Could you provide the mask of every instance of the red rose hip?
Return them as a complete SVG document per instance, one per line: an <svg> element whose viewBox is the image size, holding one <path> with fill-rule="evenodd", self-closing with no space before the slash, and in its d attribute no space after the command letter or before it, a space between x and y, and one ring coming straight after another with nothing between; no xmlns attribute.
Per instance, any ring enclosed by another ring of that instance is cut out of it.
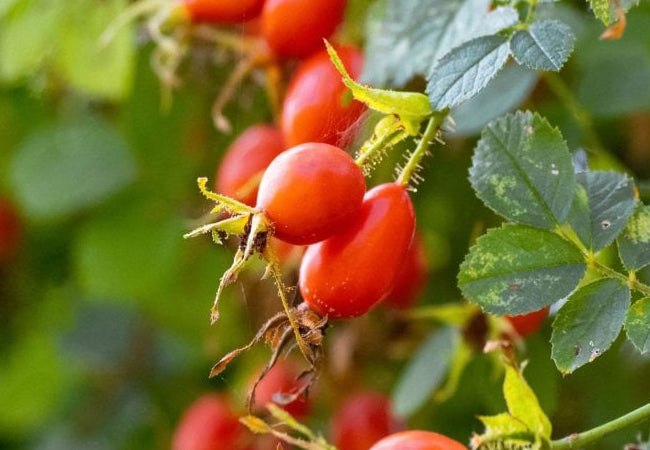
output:
<svg viewBox="0 0 650 450"><path fill-rule="evenodd" d="M242 448L239 444L242 435L243 429L225 397L215 394L206 394L195 401L184 413L172 439L172 450L210 450L235 449Z"/></svg>
<svg viewBox="0 0 650 450"><path fill-rule="evenodd" d="M404 431L389 436L378 442L369 449L372 450L468 450L465 446L458 442L452 439L434 432L422 431Z"/></svg>
<svg viewBox="0 0 650 450"><path fill-rule="evenodd" d="M366 450L382 438L401 429L402 425L392 414L390 400L383 395L373 392L359 392L349 397L334 414L332 425L332 440L338 450Z"/></svg>
<svg viewBox="0 0 650 450"><path fill-rule="evenodd" d="M259 15L264 4L264 0L183 0L184 6L193 22L216 23L240 23Z"/></svg>
<svg viewBox="0 0 650 450"><path fill-rule="evenodd" d="M365 180L360 170L351 157L341 149L331 145L319 143L308 143L297 146L282 153L270 164L261 181L257 201L257 207L263 209L267 217L273 224L276 237L286 242L299 245L313 244L324 239L348 226L355 218L360 210L365 188Z"/></svg>
<svg viewBox="0 0 650 450"><path fill-rule="evenodd" d="M273 126L267 125L256 125L248 128L229 146L217 171L215 187L217 192L231 197L250 206L254 206L258 191L257 187L265 170L275 157L282 152L285 148L281 132Z"/></svg>
<svg viewBox="0 0 650 450"><path fill-rule="evenodd" d="M522 337L526 337L536 332L542 325L545 320L548 316L550 307L546 307L537 311L526 314L514 316L505 316L518 334Z"/></svg>
<svg viewBox="0 0 650 450"><path fill-rule="evenodd" d="M347 2L347 0L266 0L262 13L262 34L271 49L278 55L282 57L304 57L324 47L323 39L329 37L335 30L342 20Z"/></svg>
<svg viewBox="0 0 650 450"><path fill-rule="evenodd" d="M332 63L326 51L322 50L302 63L291 82L284 100L282 114L282 130L288 145L292 146L306 142L323 142L335 145L345 145L344 132L354 124L365 110L365 106L350 97L347 87L343 84L341 76ZM362 73L363 57L361 52L351 47L337 47L337 51L352 78L356 78Z"/></svg>
<svg viewBox="0 0 650 450"><path fill-rule="evenodd" d="M311 309L330 318L349 318L364 314L389 294L396 276L403 262L414 233L415 217L412 203L405 188L395 183L388 183L377 186L366 193L360 212L347 228L323 242L310 246L304 255L300 270L300 292Z"/></svg>
<svg viewBox="0 0 650 450"><path fill-rule="evenodd" d="M427 263L426 251L421 235L416 232L407 252L404 262L396 278L392 289L385 302L394 308L403 309L413 306L426 283Z"/></svg>

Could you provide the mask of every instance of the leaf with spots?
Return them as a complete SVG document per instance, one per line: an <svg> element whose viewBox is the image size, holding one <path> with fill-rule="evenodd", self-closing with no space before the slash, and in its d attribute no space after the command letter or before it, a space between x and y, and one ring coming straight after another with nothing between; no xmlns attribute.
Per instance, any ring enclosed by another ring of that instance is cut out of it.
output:
<svg viewBox="0 0 650 450"><path fill-rule="evenodd" d="M366 60L362 79L366 82L379 85L403 86L416 75L427 75L440 59L454 48L476 37L493 34L502 29L515 24L518 19L517 12L512 7L500 7L490 10L491 0L378 0L369 11L367 26Z"/></svg>
<svg viewBox="0 0 650 450"><path fill-rule="evenodd" d="M510 42L510 47L514 57L518 63L537 70L559 71L568 59L573 49L574 36L571 31L570 27L556 20L549 19L533 23L527 30L521 30L515 33Z"/></svg>
<svg viewBox="0 0 650 450"><path fill-rule="evenodd" d="M577 183L575 195L568 219L569 223L586 247L596 252L610 244L623 230L634 210L636 202L634 195L634 183L626 174L612 172L601 172L595 171L576 174Z"/></svg>
<svg viewBox="0 0 650 450"><path fill-rule="evenodd" d="M586 267L582 254L574 245L554 233L521 225L505 225L500 228L490 230L487 234L480 238L462 263L458 279L460 288L464 296L481 306L485 311L500 315L517 315L536 311L568 296L573 292L584 275Z"/></svg>
<svg viewBox="0 0 650 450"><path fill-rule="evenodd" d="M591 283L582 287L572 295L568 302L561 308L553 324L552 345L552 357L561 373L570 373L595 359L608 349L616 339L622 328L630 302L630 289L618 280L606 278Z"/></svg>
<svg viewBox="0 0 650 450"><path fill-rule="evenodd" d="M509 55L509 48L507 38L497 35L480 37L467 42L455 48L440 59L428 76L427 92L432 106L435 110L441 110L455 106L479 93L497 74L505 64Z"/></svg>
<svg viewBox="0 0 650 450"><path fill-rule="evenodd" d="M650 207L646 206L640 205L635 211L622 234L618 239L619 254L623 263L628 270L637 270L642 268L650 263Z"/></svg>
<svg viewBox="0 0 650 450"><path fill-rule="evenodd" d="M565 221L570 209L576 182L570 153L559 131L553 127L541 116L527 112L517 112L498 119L490 123L484 128L476 148L470 173L470 181L478 196L487 206L510 221L547 229L552 229Z"/></svg>
<svg viewBox="0 0 650 450"><path fill-rule="evenodd" d="M629 310L625 322L625 327L628 339L631 341L638 351L644 354L650 352L650 298L644 298L635 302Z"/></svg>

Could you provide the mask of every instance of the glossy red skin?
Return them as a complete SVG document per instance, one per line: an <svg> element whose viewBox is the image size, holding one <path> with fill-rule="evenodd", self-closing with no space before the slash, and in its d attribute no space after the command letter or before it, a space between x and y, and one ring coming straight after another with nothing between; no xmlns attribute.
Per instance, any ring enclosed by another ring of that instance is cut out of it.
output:
<svg viewBox="0 0 650 450"><path fill-rule="evenodd" d="M426 431L405 431L394 434L383 439L371 447L370 450L467 450L467 447L456 441L440 434Z"/></svg>
<svg viewBox="0 0 650 450"><path fill-rule="evenodd" d="M389 399L379 393L371 392L360 392L347 398L347 399L335 413L332 423L332 440L338 450L366 450L382 438L403 428L402 424L393 416Z"/></svg>
<svg viewBox="0 0 650 450"><path fill-rule="evenodd" d="M218 192L254 207L258 191L257 187L251 190L249 184L254 177L260 176L269 165L285 148L281 132L275 127L268 125L256 125L248 128L229 146L217 170L215 187Z"/></svg>
<svg viewBox="0 0 650 450"><path fill-rule="evenodd" d="M528 314L513 316L505 316L518 334L522 337L526 337L536 332L542 325L549 313L550 307L546 307L542 309Z"/></svg>
<svg viewBox="0 0 650 450"><path fill-rule="evenodd" d="M385 300L385 303L395 308L402 309L409 308L414 305L426 284L426 278L428 267L428 263L424 243L420 234L416 232L414 237L408 250L402 266L394 282L393 287L391 292Z"/></svg>
<svg viewBox="0 0 650 450"><path fill-rule="evenodd" d="M281 57L304 57L316 51L324 48L323 39L332 35L342 20L347 2L347 0L266 0L262 13L262 34L269 46L275 54Z"/></svg>
<svg viewBox="0 0 650 450"><path fill-rule="evenodd" d="M310 246L304 255L300 270L300 291L305 301L311 309L332 319L355 317L365 313L389 294L396 276L403 262L415 230L415 217L412 203L405 188L393 183L385 183L366 192L361 210L346 229L323 242Z"/></svg>
<svg viewBox="0 0 650 450"><path fill-rule="evenodd" d="M257 16L261 13L264 4L264 0L182 0L185 7L192 21L196 23L220 23L229 24L240 23Z"/></svg>
<svg viewBox="0 0 650 450"><path fill-rule="evenodd" d="M10 260L17 252L20 244L21 224L18 214L13 204L6 199L0 198L0 263Z"/></svg>
<svg viewBox="0 0 650 450"><path fill-rule="evenodd" d="M283 360L276 363L276 364L262 380L257 386L255 400L255 406L257 410L261 411L265 410L265 405L274 402L273 398L274 394L292 394L300 385L301 381L296 379L301 371L292 361ZM286 405L278 405L296 418L303 418L309 414L311 407L309 399L305 396L301 396L293 402Z"/></svg>
<svg viewBox="0 0 650 450"><path fill-rule="evenodd" d="M365 188L365 181L361 171L349 155L337 147L320 143L306 143L282 152L268 167L261 181L256 206L264 210L268 219L273 223L276 237L286 242L298 245L304 245L316 243L345 228L360 210Z"/></svg>
<svg viewBox="0 0 650 450"><path fill-rule="evenodd" d="M290 84L284 100L282 114L282 129L287 145L292 146L307 142L322 142L342 146L347 144L344 133L359 119L366 107L360 102L351 99L348 90L342 81L341 76L331 62L327 53L324 49L301 64ZM352 78L356 78L361 74L363 63L363 54L353 47L337 47L337 51Z"/></svg>
<svg viewBox="0 0 650 450"><path fill-rule="evenodd" d="M226 398L216 394L206 394L198 399L185 411L175 432L172 441L172 450L221 450L226 448L237 449L242 448L241 441L244 430Z"/></svg>

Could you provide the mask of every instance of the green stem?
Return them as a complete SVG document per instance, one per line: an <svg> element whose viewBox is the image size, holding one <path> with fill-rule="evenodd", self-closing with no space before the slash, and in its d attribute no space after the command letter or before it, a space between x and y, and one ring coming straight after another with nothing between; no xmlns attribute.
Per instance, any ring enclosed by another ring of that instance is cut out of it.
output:
<svg viewBox="0 0 650 450"><path fill-rule="evenodd" d="M590 113L581 106L570 87L565 82L558 74L546 71L541 75L553 93L573 117L575 121L581 130L584 137L584 141L586 148L594 154L603 158L612 164L618 169L623 170L624 166L607 150L600 139Z"/></svg>
<svg viewBox="0 0 650 450"><path fill-rule="evenodd" d="M637 424L650 418L650 403L623 416L613 420L607 423L587 431L580 433L576 433L561 439L557 440L551 442L551 449L556 450L577 449L595 442L610 434L618 431L624 428Z"/></svg>
<svg viewBox="0 0 650 450"><path fill-rule="evenodd" d="M446 116L446 113L435 113L429 120L426 128L416 148L411 155L407 163L398 176L396 183L405 186L409 184L411 178L428 150L430 145L434 139L437 131Z"/></svg>
<svg viewBox="0 0 650 450"><path fill-rule="evenodd" d="M396 130L387 133L367 147L363 152L359 154L355 160L356 164L360 167L362 167L377 154L382 152L387 145L395 139L404 134L404 130Z"/></svg>
<svg viewBox="0 0 650 450"><path fill-rule="evenodd" d="M629 277L621 273L616 271L605 265L597 261L593 261L591 266L605 275L619 280L628 285L632 289L642 293L646 296L650 296L650 286L647 285L639 281L634 278Z"/></svg>

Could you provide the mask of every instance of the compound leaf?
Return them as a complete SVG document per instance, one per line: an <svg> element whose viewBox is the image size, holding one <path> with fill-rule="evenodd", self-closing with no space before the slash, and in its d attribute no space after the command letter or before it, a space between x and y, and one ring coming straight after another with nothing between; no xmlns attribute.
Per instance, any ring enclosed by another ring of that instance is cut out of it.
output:
<svg viewBox="0 0 650 450"><path fill-rule="evenodd" d="M641 205L635 211L623 232L618 239L619 254L626 268L630 270L637 270L642 268L650 263L650 207Z"/></svg>
<svg viewBox="0 0 650 450"><path fill-rule="evenodd" d="M564 373L570 373L592 361L609 348L618 336L623 325L630 302L630 291L628 287L615 279L604 278L584 286L574 293L569 300L560 310L553 324L552 345L552 357L560 371Z"/></svg>
<svg viewBox="0 0 650 450"><path fill-rule="evenodd" d="M614 172L602 172L595 171L578 173L576 177L578 183L575 196L568 219L569 223L586 247L596 252L610 244L623 230L634 210L636 202L634 195L634 185L632 180L625 174Z"/></svg>
<svg viewBox="0 0 650 450"><path fill-rule="evenodd" d="M582 254L575 246L554 233L521 225L506 225L500 228L490 230L487 234L480 238L462 263L458 279L460 288L465 296L488 312L500 315L508 314L515 315L536 311L566 297L575 289L585 273L586 266Z"/></svg>
<svg viewBox="0 0 650 450"><path fill-rule="evenodd" d="M514 57L518 63L537 70L559 71L567 60L573 49L574 36L567 25L555 20L549 19L533 23L527 30L520 30L511 38L510 47Z"/></svg>
<svg viewBox="0 0 650 450"><path fill-rule="evenodd" d="M635 302L631 307L628 312L625 323L625 327L628 338L641 353L646 353L650 352L650 298L644 298Z"/></svg>
<svg viewBox="0 0 650 450"><path fill-rule="evenodd" d="M569 212L575 187L575 178L570 153L559 131L553 128L544 118L529 112L518 112L498 119L488 124L484 129L476 148L470 173L470 181L478 196L491 209L511 221L541 228L551 229L564 222Z"/></svg>
<svg viewBox="0 0 650 450"><path fill-rule="evenodd" d="M492 80L505 64L509 55L509 48L507 38L497 35L479 37L469 41L455 48L440 59L428 76L427 92L433 108L437 110L453 107L471 98L479 92Z"/></svg>

